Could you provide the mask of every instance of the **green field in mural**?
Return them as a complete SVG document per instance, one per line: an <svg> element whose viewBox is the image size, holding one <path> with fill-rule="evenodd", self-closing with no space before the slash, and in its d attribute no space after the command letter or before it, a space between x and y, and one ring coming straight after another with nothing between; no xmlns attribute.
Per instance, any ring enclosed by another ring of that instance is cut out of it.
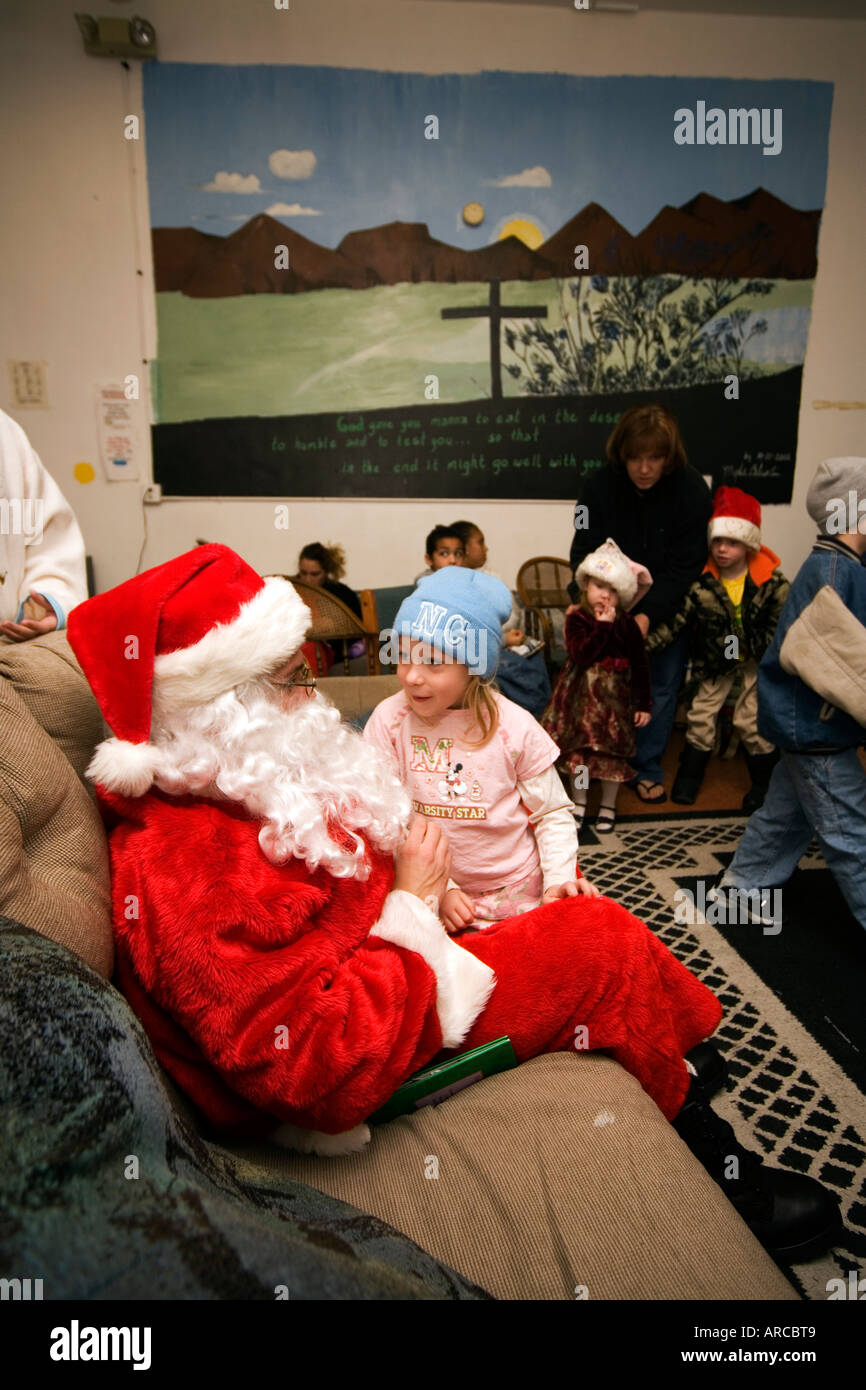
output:
<svg viewBox="0 0 866 1390"><path fill-rule="evenodd" d="M163 423L242 416L280 416L423 404L426 378L436 374L441 401L475 400L491 394L489 322L485 319L441 319L445 308L484 306L488 287L481 283L380 285L363 291L332 289L297 295L258 294L206 299L166 291L157 295L159 363L153 375L157 422ZM803 362L813 287L812 280L771 280L764 294L743 295L734 302L744 315L741 375L757 376L779 371ZM546 307L543 329L554 335L563 328L563 308L573 337L576 331L576 286L589 318L602 312L606 295L585 280L512 281L501 284L502 304ZM531 320L505 320L502 332L502 392L507 398L528 394L528 376L519 359L537 352L534 341L520 343L519 334L530 332ZM667 301L673 309L695 291L695 282L684 279ZM749 328L762 320L766 329L748 338ZM612 346L608 361L617 362L617 345ZM518 339L509 347L509 326ZM734 294L743 289L745 280L734 284ZM724 376L722 360L716 378Z"/></svg>

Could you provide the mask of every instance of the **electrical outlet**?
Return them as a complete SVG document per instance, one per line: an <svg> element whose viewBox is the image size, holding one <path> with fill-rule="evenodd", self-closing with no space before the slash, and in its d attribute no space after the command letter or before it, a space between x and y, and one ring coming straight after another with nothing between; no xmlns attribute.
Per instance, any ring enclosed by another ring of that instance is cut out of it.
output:
<svg viewBox="0 0 866 1390"><path fill-rule="evenodd" d="M154 483L145 488L143 496L143 500L145 504L159 504L162 500L162 492L161 485Z"/></svg>

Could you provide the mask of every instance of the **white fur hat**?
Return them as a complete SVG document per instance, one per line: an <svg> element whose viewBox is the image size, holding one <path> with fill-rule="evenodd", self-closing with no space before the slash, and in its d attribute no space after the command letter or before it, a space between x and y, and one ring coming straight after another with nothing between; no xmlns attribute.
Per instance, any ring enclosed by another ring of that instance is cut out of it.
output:
<svg viewBox="0 0 866 1390"><path fill-rule="evenodd" d="M585 556L576 571L576 581L584 590L590 578L610 585L618 594L624 609L629 610L646 594L653 582L652 577L646 567L628 558L610 536L602 546Z"/></svg>

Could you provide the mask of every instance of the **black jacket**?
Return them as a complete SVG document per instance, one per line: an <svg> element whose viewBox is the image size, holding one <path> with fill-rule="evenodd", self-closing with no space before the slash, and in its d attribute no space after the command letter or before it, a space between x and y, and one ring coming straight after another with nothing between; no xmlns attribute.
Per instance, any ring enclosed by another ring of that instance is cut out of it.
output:
<svg viewBox="0 0 866 1390"><path fill-rule="evenodd" d="M321 586L336 597L352 610L359 619L363 616L359 597L353 590L343 583L326 578Z"/></svg>
<svg viewBox="0 0 866 1390"><path fill-rule="evenodd" d="M644 493L632 484L625 469L609 463L585 481L578 504L587 508L589 525L575 531L569 560L575 571L582 559L611 536L628 557L648 567L654 583L644 598L630 613L646 613L652 627L661 622L671 622L680 608L688 588L703 570L707 556L707 527L712 511L712 497L702 477L690 465L663 476L658 483ZM569 590L575 600L579 592L574 584Z"/></svg>

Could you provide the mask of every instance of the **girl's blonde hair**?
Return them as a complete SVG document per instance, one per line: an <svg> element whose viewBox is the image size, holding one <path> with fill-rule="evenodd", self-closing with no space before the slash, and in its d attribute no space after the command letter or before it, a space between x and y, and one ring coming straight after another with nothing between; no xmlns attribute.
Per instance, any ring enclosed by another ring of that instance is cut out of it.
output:
<svg viewBox="0 0 866 1390"><path fill-rule="evenodd" d="M468 748L480 749L487 745L495 734L499 723L499 710L493 694L492 682L483 680L480 676L471 675L464 697L464 707L470 711L471 723L476 725L481 736L479 740L464 740Z"/></svg>

